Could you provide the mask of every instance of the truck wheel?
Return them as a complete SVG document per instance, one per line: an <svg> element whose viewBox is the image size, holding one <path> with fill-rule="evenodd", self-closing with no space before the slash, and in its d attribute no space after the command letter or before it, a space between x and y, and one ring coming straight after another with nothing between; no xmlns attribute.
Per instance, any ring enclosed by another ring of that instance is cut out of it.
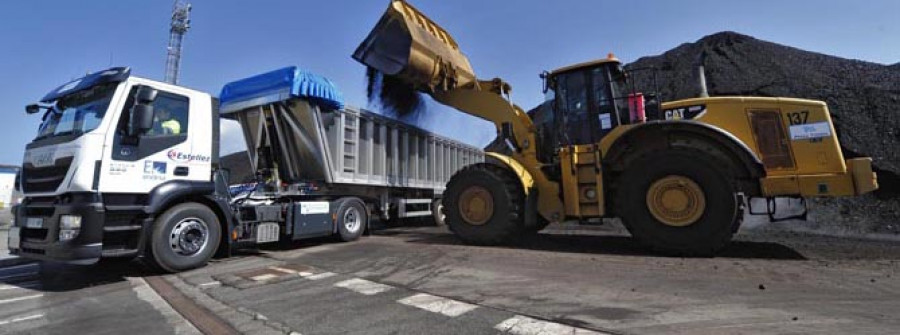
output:
<svg viewBox="0 0 900 335"><path fill-rule="evenodd" d="M156 219L150 236L149 253L145 259L150 260L151 264L167 272L178 272L204 266L216 251L221 237L221 226L215 213L205 206L197 203L184 203L172 207Z"/></svg>
<svg viewBox="0 0 900 335"><path fill-rule="evenodd" d="M336 214L339 237L341 241L347 242L357 240L362 234L368 221L366 208L359 200L346 200L341 202Z"/></svg>
<svg viewBox="0 0 900 335"><path fill-rule="evenodd" d="M438 198L440 199L435 199L432 203L432 213L433 221L435 226L444 226L446 223L446 217L442 203L442 199Z"/></svg>
<svg viewBox="0 0 900 335"><path fill-rule="evenodd" d="M638 242L654 250L668 254L698 256L709 256L724 247L731 239L734 232L733 225L740 222L738 198L731 174L718 168L727 165L717 163L716 159L700 151L685 149L673 149L634 162L622 175L618 184L617 210L626 227Z"/></svg>
<svg viewBox="0 0 900 335"><path fill-rule="evenodd" d="M452 176L444 193L443 201L447 225L464 243L479 245L497 245L511 242L524 233L523 215L524 211L524 193L520 183L512 173L501 167L489 164L477 164L466 167Z"/></svg>

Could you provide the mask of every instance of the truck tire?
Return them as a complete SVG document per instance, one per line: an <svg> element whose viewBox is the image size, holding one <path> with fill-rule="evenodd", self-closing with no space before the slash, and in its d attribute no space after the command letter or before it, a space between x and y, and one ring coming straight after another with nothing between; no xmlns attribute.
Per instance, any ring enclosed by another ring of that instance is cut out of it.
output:
<svg viewBox="0 0 900 335"><path fill-rule="evenodd" d="M447 225L464 243L478 245L498 245L512 242L524 233L525 228L523 220L524 208L524 193L521 184L511 172L504 168L490 164L474 164L461 170L452 176L444 193L443 201Z"/></svg>
<svg viewBox="0 0 900 335"><path fill-rule="evenodd" d="M366 208L361 201L353 199L349 199L340 202L336 215L336 220L338 235L341 241L348 242L356 240L362 235L365 230L368 219Z"/></svg>
<svg viewBox="0 0 900 335"><path fill-rule="evenodd" d="M636 161L622 174L617 184L617 211L627 229L638 242L655 251L673 255L692 256L710 256L729 243L735 230L734 225L740 223L738 196L730 171L722 171L720 167L729 165L718 164L715 158L701 151L686 149L672 149L665 152L657 153Z"/></svg>
<svg viewBox="0 0 900 335"><path fill-rule="evenodd" d="M442 199L438 198L433 201L431 207L432 211L432 215L433 221L435 226L442 226L446 225L446 216L444 212L443 206Z"/></svg>
<svg viewBox="0 0 900 335"><path fill-rule="evenodd" d="M149 261L151 265L161 270L172 273L205 266L217 249L221 236L221 228L218 218L214 212L204 205L197 203L182 203L167 210L155 220L149 241L147 253L144 258Z"/></svg>

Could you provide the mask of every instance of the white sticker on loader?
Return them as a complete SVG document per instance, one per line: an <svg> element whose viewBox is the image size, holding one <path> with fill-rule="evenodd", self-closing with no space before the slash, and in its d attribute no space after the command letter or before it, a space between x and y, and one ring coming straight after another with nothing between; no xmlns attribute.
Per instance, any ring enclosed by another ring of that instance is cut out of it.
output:
<svg viewBox="0 0 900 335"><path fill-rule="evenodd" d="M329 202L301 202L300 205L301 206L300 210L301 214L325 214L329 213Z"/></svg>
<svg viewBox="0 0 900 335"><path fill-rule="evenodd" d="M800 140L830 137L831 135L831 126L826 122L817 122L819 123L803 124L794 125L790 126L790 132L791 140Z"/></svg>
<svg viewBox="0 0 900 335"><path fill-rule="evenodd" d="M600 114L599 118L601 126L601 129L609 129L612 127L611 116L610 114L606 113L602 114Z"/></svg>

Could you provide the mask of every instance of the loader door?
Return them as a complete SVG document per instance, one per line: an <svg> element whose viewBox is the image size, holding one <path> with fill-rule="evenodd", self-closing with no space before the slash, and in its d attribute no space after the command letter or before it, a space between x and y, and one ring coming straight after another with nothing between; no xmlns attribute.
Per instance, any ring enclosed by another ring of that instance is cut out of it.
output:
<svg viewBox="0 0 900 335"><path fill-rule="evenodd" d="M556 91L555 117L562 122L559 142L567 145L590 144L598 142L614 128L620 124L615 101L612 95L609 74L605 67L595 67L575 70L557 75L555 79Z"/></svg>

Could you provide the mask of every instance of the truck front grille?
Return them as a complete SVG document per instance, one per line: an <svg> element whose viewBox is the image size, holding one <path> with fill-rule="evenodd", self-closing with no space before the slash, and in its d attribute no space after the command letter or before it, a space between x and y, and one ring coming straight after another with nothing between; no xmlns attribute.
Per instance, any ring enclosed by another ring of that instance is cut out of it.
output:
<svg viewBox="0 0 900 335"><path fill-rule="evenodd" d="M56 191L64 179L73 161L73 157L58 158L53 165L45 167L35 167L30 164L25 164L22 170L21 174L23 182L22 186L25 193L31 193L52 192Z"/></svg>

